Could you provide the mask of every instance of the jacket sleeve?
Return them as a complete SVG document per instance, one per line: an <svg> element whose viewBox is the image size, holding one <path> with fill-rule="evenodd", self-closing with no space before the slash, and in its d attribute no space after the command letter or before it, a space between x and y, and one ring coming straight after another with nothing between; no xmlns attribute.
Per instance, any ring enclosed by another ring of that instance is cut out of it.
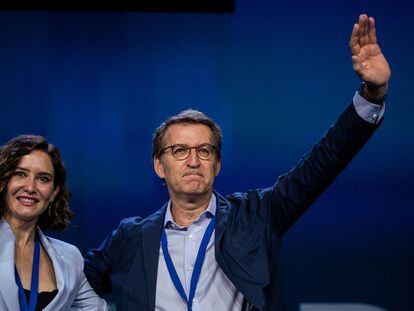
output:
<svg viewBox="0 0 414 311"><path fill-rule="evenodd" d="M62 257L71 262L70 266L72 269L69 274L72 274L71 278L74 282L71 288L73 282L67 281L67 287L70 291L70 301L68 301L66 308L73 310L98 311L107 311L108 307L105 300L100 298L91 287L86 278L83 271L83 258L81 253L75 246L65 243L64 247L66 256ZM64 287L62 292L65 292ZM64 243L59 241L60 244Z"/></svg>
<svg viewBox="0 0 414 311"><path fill-rule="evenodd" d="M279 178L274 187L273 198L277 208L271 211L272 217L277 223L281 234L285 232L336 178L348 165L358 152L366 143L380 124L372 124L362 119L356 112L352 103L340 116L334 125L332 125L326 133L313 147L308 153L304 155L291 171Z"/></svg>
<svg viewBox="0 0 414 311"><path fill-rule="evenodd" d="M81 274L78 291L72 304L70 309L73 310L96 311L105 311L109 310L108 306L105 300L99 297L92 288L88 282L83 272Z"/></svg>
<svg viewBox="0 0 414 311"><path fill-rule="evenodd" d="M240 202L250 202L249 205L257 207L249 209L264 221L269 222L269 224L278 235L282 236L288 229L335 179L347 166L354 157L370 138L380 124L372 124L362 119L357 113L352 103L340 116L336 122L331 126L325 134L298 162L289 172L279 177L274 186L266 189L254 190L243 194L244 198L232 197Z"/></svg>
<svg viewBox="0 0 414 311"><path fill-rule="evenodd" d="M135 221L139 221L141 217L136 217L134 218L129 218L122 220L118 228L108 235L107 237L97 249L90 250L85 257L84 264L84 272L88 281L95 291L100 295L104 295L112 292L111 277L111 273L114 269L113 265L120 262L119 258L123 256L124 250L124 246L127 242L128 238L126 237L128 229L124 228L130 224L131 220Z"/></svg>

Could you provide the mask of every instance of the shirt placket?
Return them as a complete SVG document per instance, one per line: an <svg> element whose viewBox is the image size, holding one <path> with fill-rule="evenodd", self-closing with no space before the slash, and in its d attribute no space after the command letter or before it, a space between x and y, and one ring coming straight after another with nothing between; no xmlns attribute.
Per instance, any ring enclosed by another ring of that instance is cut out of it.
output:
<svg viewBox="0 0 414 311"><path fill-rule="evenodd" d="M194 266L203 234L205 230L205 215L201 215L200 219L190 225L186 233L185 242L185 266L186 286L187 298L189 295L192 275L194 270ZM197 289L193 299L192 310L195 311L200 310L197 298Z"/></svg>
<svg viewBox="0 0 414 311"><path fill-rule="evenodd" d="M192 225L190 225L187 230L185 236L185 247L184 251L185 255L184 262L185 287L187 298L189 297L190 287L192 274L193 272L195 259L196 257L196 248L194 238L194 232L193 234L194 229Z"/></svg>

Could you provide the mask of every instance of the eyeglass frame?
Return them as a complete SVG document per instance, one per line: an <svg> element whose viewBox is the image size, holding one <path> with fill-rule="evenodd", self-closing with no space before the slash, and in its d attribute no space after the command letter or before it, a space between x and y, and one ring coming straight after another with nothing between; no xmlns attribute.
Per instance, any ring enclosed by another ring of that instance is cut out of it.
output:
<svg viewBox="0 0 414 311"><path fill-rule="evenodd" d="M177 144L171 145L166 147L161 150L160 154L163 154L167 149L171 149L171 153L174 158L175 159L179 161L183 161L188 159L191 153L191 149L195 149L197 158L201 160L209 160L213 158L215 153L216 153L217 147L213 145L208 143L205 143L197 146L191 147L185 144ZM175 149L173 148L178 146L182 146L180 147L188 148L188 153L186 157L181 159L182 158L177 158L174 154L173 150ZM204 147L208 146L212 148L211 156L208 158L204 158L200 157L199 152L199 148Z"/></svg>

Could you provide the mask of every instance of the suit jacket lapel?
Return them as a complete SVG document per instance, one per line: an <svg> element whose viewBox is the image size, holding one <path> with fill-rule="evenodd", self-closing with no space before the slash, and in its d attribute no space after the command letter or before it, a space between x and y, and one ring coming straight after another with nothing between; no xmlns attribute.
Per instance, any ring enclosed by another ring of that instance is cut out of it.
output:
<svg viewBox="0 0 414 311"><path fill-rule="evenodd" d="M216 215L215 238L215 257L218 264L220 268L235 285L235 276L230 272L232 271L224 259L222 249L222 244L224 243L222 240L224 232L228 222L229 210L229 203L226 198L222 196L218 193L214 191L217 200L216 203L217 208L216 211Z"/></svg>
<svg viewBox="0 0 414 311"><path fill-rule="evenodd" d="M4 220L0 220L0 273L2 281L0 283L0 293L3 299L8 310L20 310L19 302L18 293L18 288L15 281L14 266L15 238L15 237L8 223Z"/></svg>
<svg viewBox="0 0 414 311"><path fill-rule="evenodd" d="M66 301L67 303L69 293L65 289L65 284L69 279L69 270L66 263L65 263L63 255L59 254L50 242L44 235L39 228L38 230L38 235L41 242L48 255L52 262L57 284L58 292L54 299L53 299L45 309L46 310L58 310L63 309Z"/></svg>
<svg viewBox="0 0 414 311"><path fill-rule="evenodd" d="M155 310L155 296L158 267L159 251L160 246L161 232L165 215L167 204L162 207L163 208L158 211L148 218L146 223L143 226L142 233L142 237L143 253L146 277L148 288L149 310Z"/></svg>
<svg viewBox="0 0 414 311"><path fill-rule="evenodd" d="M228 219L228 215L229 211L228 201L222 196L218 193L214 191L214 193L216 197L216 215L215 236L215 253L217 258L217 252L219 248L219 244L223 235Z"/></svg>
<svg viewBox="0 0 414 311"><path fill-rule="evenodd" d="M234 224L234 219L229 220L230 202L226 198L215 192L217 199L217 217L215 243L215 254L218 265L227 276L237 287L242 293L248 301L251 304L260 309L265 306L266 302L263 286L256 284L252 285L251 280L243 276L252 272L252 267L258 267L256 259L255 265L246 264L246 258L240 258L241 255L231 251L229 244L234 242L231 239L237 229L243 229ZM228 238L223 240L224 231L227 230L226 237ZM240 273L236 273L238 269Z"/></svg>

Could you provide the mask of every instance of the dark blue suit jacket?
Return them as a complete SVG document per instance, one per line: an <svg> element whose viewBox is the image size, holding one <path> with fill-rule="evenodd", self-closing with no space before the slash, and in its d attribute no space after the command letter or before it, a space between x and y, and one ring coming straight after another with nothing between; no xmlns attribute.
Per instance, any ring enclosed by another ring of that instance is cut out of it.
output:
<svg viewBox="0 0 414 311"><path fill-rule="evenodd" d="M358 116L351 104L330 129L297 164L292 170L278 178L274 186L265 189L253 190L243 193L237 193L224 197L217 193L217 217L215 231L215 256L219 266L245 298L244 309L284 310L285 306L280 279L278 260L281 238L286 231L348 164L355 155L367 141L378 126L368 123ZM100 247L88 253L85 260L85 273L90 283L98 294L114 293L118 310L155 310L156 283L161 233L166 206L164 207L147 218L131 218L123 220L118 228L110 234Z"/></svg>

